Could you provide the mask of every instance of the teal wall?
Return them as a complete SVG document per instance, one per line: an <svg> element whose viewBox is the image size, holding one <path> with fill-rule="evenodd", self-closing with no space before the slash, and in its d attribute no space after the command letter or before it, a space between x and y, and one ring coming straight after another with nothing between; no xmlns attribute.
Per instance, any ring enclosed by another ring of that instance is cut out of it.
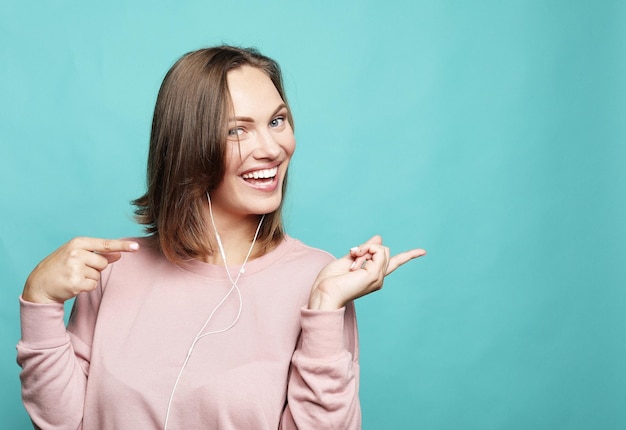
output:
<svg viewBox="0 0 626 430"><path fill-rule="evenodd" d="M140 234L128 202L142 193L151 113L160 81L174 60L189 50L222 42L256 46L282 64L296 121L298 147L291 171L290 195L286 206L289 234L338 255L378 232L394 250L422 246L430 254L391 275L382 291L358 301L362 354L362 402L365 429L626 429L626 124L626 3L619 1L313 1L309 2L147 1L3 1L0 13L0 410L2 428L29 428L29 421L21 405L15 347L19 334L17 297L31 268L53 249L75 235L118 237Z"/></svg>

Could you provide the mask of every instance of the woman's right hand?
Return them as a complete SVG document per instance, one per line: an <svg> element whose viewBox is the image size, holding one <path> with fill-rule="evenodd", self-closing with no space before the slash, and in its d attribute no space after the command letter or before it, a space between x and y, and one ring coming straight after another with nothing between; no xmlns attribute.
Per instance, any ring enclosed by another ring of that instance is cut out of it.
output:
<svg viewBox="0 0 626 430"><path fill-rule="evenodd" d="M23 300L36 303L62 303L85 291L90 291L96 289L101 273L109 264L121 259L121 252L133 252L139 250L139 244L133 241L125 240L115 240L81 237L71 240L56 250L37 265L27 279L22 296Z"/></svg>

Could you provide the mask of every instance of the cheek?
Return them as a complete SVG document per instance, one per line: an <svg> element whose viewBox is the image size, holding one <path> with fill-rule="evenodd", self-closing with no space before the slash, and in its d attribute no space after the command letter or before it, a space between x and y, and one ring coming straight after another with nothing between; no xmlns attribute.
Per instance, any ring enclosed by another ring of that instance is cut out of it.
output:
<svg viewBox="0 0 626 430"><path fill-rule="evenodd" d="M289 157L291 157L295 151L296 145L295 137L292 132L286 138L282 146L283 146L284 150Z"/></svg>
<svg viewBox="0 0 626 430"><path fill-rule="evenodd" d="M235 144L231 145L230 149L227 153L225 159L225 170L229 172L233 172L237 170L241 164L241 160L243 155L239 146L236 142Z"/></svg>
<svg viewBox="0 0 626 430"><path fill-rule="evenodd" d="M290 145L288 150L286 151L290 158L292 156L295 151L296 146L295 141L296 140L293 140Z"/></svg>

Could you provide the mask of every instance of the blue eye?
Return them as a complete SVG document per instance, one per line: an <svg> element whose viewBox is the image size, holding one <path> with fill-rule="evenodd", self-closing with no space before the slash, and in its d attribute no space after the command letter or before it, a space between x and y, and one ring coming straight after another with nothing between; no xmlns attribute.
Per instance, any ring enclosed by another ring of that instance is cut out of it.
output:
<svg viewBox="0 0 626 430"><path fill-rule="evenodd" d="M228 131L228 136L239 136L243 134L243 128L239 127L237 127L229 130Z"/></svg>
<svg viewBox="0 0 626 430"><path fill-rule="evenodd" d="M270 127L272 127L274 128L282 126L285 122L285 121L284 117L276 117L270 121Z"/></svg>

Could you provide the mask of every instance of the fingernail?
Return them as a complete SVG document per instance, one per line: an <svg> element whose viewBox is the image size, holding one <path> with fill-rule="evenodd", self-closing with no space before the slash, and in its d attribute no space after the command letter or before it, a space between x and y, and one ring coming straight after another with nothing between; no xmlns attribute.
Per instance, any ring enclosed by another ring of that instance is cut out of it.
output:
<svg viewBox="0 0 626 430"><path fill-rule="evenodd" d="M356 261L357 260L353 261L352 266L351 264L350 269L353 269L354 268L356 264Z"/></svg>
<svg viewBox="0 0 626 430"><path fill-rule="evenodd" d="M351 250L349 251L356 252L359 250L359 247L353 247L350 249Z"/></svg>
<svg viewBox="0 0 626 430"><path fill-rule="evenodd" d="M137 243L131 243L129 246L131 250L135 250L135 251L139 249L139 244Z"/></svg>

